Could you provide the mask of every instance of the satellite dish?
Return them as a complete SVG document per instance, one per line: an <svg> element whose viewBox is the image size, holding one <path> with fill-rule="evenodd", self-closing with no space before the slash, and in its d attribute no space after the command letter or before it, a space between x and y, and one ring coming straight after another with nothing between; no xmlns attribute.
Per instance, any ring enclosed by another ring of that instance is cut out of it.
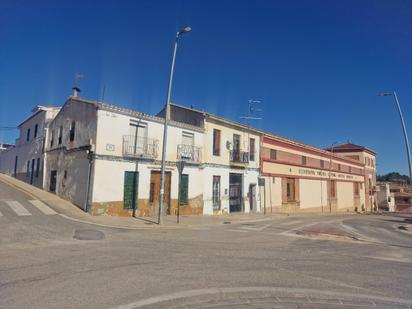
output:
<svg viewBox="0 0 412 309"><path fill-rule="evenodd" d="M227 141L226 143L226 147L229 151L231 149L232 145L233 144L229 141Z"/></svg>

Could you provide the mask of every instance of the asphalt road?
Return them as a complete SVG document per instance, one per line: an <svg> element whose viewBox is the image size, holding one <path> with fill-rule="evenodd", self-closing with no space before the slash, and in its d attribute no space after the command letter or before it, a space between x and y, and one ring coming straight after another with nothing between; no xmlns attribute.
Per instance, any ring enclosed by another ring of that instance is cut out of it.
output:
<svg viewBox="0 0 412 309"><path fill-rule="evenodd" d="M256 222L232 222L227 224L187 228L130 230L108 228L71 221L54 213L53 206L46 208L23 193L0 182L0 308L250 308L377 308L412 308L412 233L397 228L412 218L407 216L365 215L313 216L268 216L267 220ZM342 231L354 236L353 238L325 235L327 230ZM319 226L322 234L313 233Z"/></svg>

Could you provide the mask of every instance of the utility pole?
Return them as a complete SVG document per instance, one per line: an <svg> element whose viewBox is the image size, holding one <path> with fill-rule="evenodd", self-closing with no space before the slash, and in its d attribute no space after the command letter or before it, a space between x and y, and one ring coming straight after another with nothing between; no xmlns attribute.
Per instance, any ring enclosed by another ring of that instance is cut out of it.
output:
<svg viewBox="0 0 412 309"><path fill-rule="evenodd" d="M179 39L182 34L190 32L192 29L188 26L176 33L172 59L169 78L167 98L165 108L165 114L163 140L162 150L161 173L161 181L160 196L159 207L158 220L158 224L162 224L164 206L164 202L165 174L165 165L166 155L167 139L168 123L170 115L170 104L173 78L175 62L177 48Z"/></svg>

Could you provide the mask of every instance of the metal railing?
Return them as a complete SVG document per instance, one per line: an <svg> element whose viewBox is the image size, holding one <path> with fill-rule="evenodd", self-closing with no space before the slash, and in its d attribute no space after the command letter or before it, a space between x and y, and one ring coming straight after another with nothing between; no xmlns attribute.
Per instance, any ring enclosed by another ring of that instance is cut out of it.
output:
<svg viewBox="0 0 412 309"><path fill-rule="evenodd" d="M230 162L239 163L249 163L250 156L249 152L240 150L230 150Z"/></svg>
<svg viewBox="0 0 412 309"><path fill-rule="evenodd" d="M159 141L156 139L132 135L123 135L123 155L128 156L132 156L150 158L157 158L158 154L158 147Z"/></svg>
<svg viewBox="0 0 412 309"><path fill-rule="evenodd" d="M202 158L201 156L202 154L201 147L194 146L192 145L178 144L177 147L177 159L180 160L185 160L197 163L200 163Z"/></svg>

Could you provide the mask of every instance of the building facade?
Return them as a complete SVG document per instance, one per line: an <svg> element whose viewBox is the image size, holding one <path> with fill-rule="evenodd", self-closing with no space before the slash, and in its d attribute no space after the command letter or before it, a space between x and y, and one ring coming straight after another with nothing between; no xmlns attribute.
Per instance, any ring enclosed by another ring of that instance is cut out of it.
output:
<svg viewBox="0 0 412 309"><path fill-rule="evenodd" d="M176 215L178 204L182 215L214 215L227 213L272 212L307 212L372 211L376 202L375 171L376 154L367 148L352 144L342 144L326 150L299 143L202 111L171 103L165 169L165 215ZM26 120L19 125L20 133L15 146L0 152L0 172L8 174L56 194L94 215L106 214L110 215L148 217L158 218L161 181L161 152L165 110L161 111L155 116L112 105L80 98L77 89L62 107L52 107L38 106ZM178 170L177 163L183 161L185 165L181 175Z"/></svg>
<svg viewBox="0 0 412 309"><path fill-rule="evenodd" d="M46 148L48 159L46 166L46 179L45 188L69 200L86 211L96 215L103 214L127 216L133 215L148 217L157 215L158 211L160 184L160 146L162 142L163 124L164 118L152 116L116 106L88 100L72 96L65 104L50 125L50 134ZM176 163L179 159L184 159L187 163L182 176L181 206L180 210L182 214L203 214L201 185L202 181L200 165L202 158L203 132L200 128L172 121L170 124L166 163L165 192L165 214L176 214L179 178Z"/></svg>
<svg viewBox="0 0 412 309"><path fill-rule="evenodd" d="M322 213L356 211L361 211L366 206L364 164L358 161L340 156L331 152L296 142L270 134L264 134L261 152L261 174L265 183L261 193L265 196L264 202L267 212L285 212L289 213L300 212L315 212Z"/></svg>
<svg viewBox="0 0 412 309"><path fill-rule="evenodd" d="M45 175L44 170L45 155L44 150L44 143L48 135L48 127L51 121L59 111L59 107L52 107L39 105L34 108L31 113L18 127L19 131L19 135L14 146L8 147L1 151L0 160L0 172L6 174L11 175L18 179L43 189Z"/></svg>
<svg viewBox="0 0 412 309"><path fill-rule="evenodd" d="M376 153L373 151L363 146L353 144L348 142L348 143L337 145L333 147L327 148L327 150L334 153L344 157L350 159L357 161L364 165L364 169L365 185L364 189L366 198L365 201L365 206L362 211L377 211L377 192L378 188L376 185Z"/></svg>
<svg viewBox="0 0 412 309"><path fill-rule="evenodd" d="M261 203L258 187L260 160L260 149L261 133L257 130L251 128L239 123L205 112L175 104L171 104L170 119L199 127L204 133L204 137L202 169L203 214L211 215L215 214L241 212L259 212ZM158 115L164 117L164 109Z"/></svg>

